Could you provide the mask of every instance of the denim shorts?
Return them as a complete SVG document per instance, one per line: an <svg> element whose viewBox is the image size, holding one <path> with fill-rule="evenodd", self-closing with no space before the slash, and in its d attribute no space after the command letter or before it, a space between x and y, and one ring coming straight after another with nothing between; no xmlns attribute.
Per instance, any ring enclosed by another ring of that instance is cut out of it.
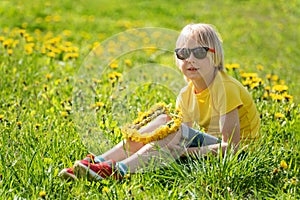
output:
<svg viewBox="0 0 300 200"><path fill-rule="evenodd" d="M205 133L199 131L189 127L184 124L181 125L182 131L182 142L183 142L185 147L200 147L215 144L221 143L221 140L215 137Z"/></svg>

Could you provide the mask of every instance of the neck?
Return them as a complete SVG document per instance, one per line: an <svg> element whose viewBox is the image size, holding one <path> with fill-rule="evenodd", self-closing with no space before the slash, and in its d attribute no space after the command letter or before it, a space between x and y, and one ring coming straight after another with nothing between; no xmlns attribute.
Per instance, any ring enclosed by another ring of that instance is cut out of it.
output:
<svg viewBox="0 0 300 200"><path fill-rule="evenodd" d="M195 92L196 94L200 93L204 90L208 88L213 81L218 71L217 68L216 68L211 75L211 76L199 78L199 79L192 80L193 86L194 84Z"/></svg>

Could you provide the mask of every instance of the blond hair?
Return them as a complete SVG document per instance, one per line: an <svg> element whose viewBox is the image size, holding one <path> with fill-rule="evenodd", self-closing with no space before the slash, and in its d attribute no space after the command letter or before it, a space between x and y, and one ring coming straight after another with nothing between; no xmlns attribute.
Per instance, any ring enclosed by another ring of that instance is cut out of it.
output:
<svg viewBox="0 0 300 200"><path fill-rule="evenodd" d="M208 24L198 23L200 24L189 24L184 27L181 32L178 38L176 43L176 47L179 47L185 44L188 40L193 39L194 39L197 44L204 47L208 47L214 49L215 53L208 54L209 57L214 66L218 68L218 70L224 70L224 55L222 45L222 40L220 35L217 31L212 25Z"/></svg>

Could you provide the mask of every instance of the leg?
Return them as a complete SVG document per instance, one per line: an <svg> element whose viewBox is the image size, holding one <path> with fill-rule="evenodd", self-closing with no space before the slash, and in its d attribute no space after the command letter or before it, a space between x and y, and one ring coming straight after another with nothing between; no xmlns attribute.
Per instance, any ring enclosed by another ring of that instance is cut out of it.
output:
<svg viewBox="0 0 300 200"><path fill-rule="evenodd" d="M146 167L153 158L157 162L161 162L159 161L169 159L173 160L178 158L183 154L185 153L185 148L179 144L181 144L182 133L181 135L181 130L180 130L175 133L171 134L165 138L161 140L151 143L147 144L144 146L138 151L126 159L121 162L128 166L127 167L130 171L130 173L135 173L138 169Z"/></svg>
<svg viewBox="0 0 300 200"><path fill-rule="evenodd" d="M106 160L110 159L114 159L116 161L120 161L125 159L136 152L144 146L144 144L136 142L129 140L123 140L111 149L106 152L100 156Z"/></svg>
<svg viewBox="0 0 300 200"><path fill-rule="evenodd" d="M122 141L114 147L103 154L100 156L102 157L106 160L110 159L114 159L116 161L120 161L125 159L129 157L135 153L139 150L144 146L144 144L136 142L130 140ZM167 116L168 115L162 114L152 121L147 125L139 130L140 133L144 133L151 132L161 125L166 123L166 122L171 119Z"/></svg>

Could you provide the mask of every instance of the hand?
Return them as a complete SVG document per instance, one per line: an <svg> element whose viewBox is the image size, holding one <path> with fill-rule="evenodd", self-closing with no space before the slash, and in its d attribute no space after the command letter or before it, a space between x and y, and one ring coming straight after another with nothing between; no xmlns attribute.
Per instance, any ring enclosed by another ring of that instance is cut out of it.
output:
<svg viewBox="0 0 300 200"><path fill-rule="evenodd" d="M145 126L140 129L139 131L141 134L144 133L149 133L153 131L162 125L166 124L167 122L171 120L171 119L168 115L164 114L160 114L162 115L157 116L155 119L150 122Z"/></svg>

